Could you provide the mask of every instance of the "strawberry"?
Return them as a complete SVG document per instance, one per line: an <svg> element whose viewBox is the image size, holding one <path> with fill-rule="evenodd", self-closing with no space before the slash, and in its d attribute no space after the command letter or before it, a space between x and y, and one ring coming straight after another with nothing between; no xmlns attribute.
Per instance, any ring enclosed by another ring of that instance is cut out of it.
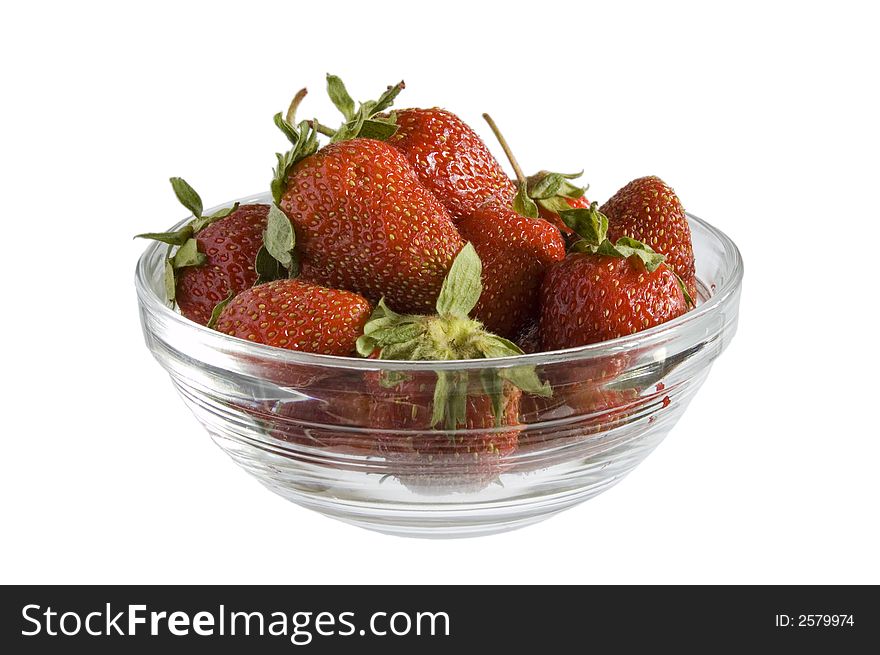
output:
<svg viewBox="0 0 880 655"><path fill-rule="evenodd" d="M458 229L463 238L473 244L482 262L482 293L472 315L490 331L514 339L524 326L537 318L540 285L546 270L551 264L565 257L565 244L558 230L545 221L526 217L497 202L491 202L480 207L471 215L458 223Z"/></svg>
<svg viewBox="0 0 880 655"><path fill-rule="evenodd" d="M513 208L520 214L533 218L541 218L559 229L566 241L572 243L579 238L574 231L562 220L560 213L571 209L588 208L589 204L584 195L587 187L579 187L571 181L579 178L583 172L572 174L555 173L543 170L534 175L526 177L513 152L491 115L483 113L483 117L489 125L504 152L516 175L515 185L516 191L506 199L512 201Z"/></svg>
<svg viewBox="0 0 880 655"><path fill-rule="evenodd" d="M283 171L284 183L277 185L279 205L296 228L303 277L331 287L359 292L374 302L384 296L390 306L400 311L415 312L430 310L437 298L445 275L463 242L445 209L420 182L400 151L379 140L357 138L330 144L314 154L304 157Z"/></svg>
<svg viewBox="0 0 880 655"><path fill-rule="evenodd" d="M457 486L484 485L504 470L505 458L515 449L519 400L523 391L547 396L550 388L540 382L533 367L520 367L487 369L474 378L469 370L429 370L407 374L388 372L374 374L371 379L373 404L370 414L372 426L382 430L380 446L390 461L400 463L398 478L409 478L408 486L417 485L419 480L433 489L442 478ZM490 358L522 354L521 350L510 341L486 331L480 323L468 317L480 298L482 288L480 259L473 245L468 243L455 259L436 302L436 315L401 315L389 310L383 301L379 303L357 344L362 355L380 359L423 360L427 361Z"/></svg>
<svg viewBox="0 0 880 655"><path fill-rule="evenodd" d="M389 143L402 151L422 182L441 201L455 221L468 217L487 201L498 198L507 199L515 193L515 188L481 138L456 115L442 108L426 109L407 109L396 112L397 132L389 138Z"/></svg>
<svg viewBox="0 0 880 655"><path fill-rule="evenodd" d="M607 216L609 221L608 238L615 240L621 237L629 237L643 242L666 257L666 264L681 277L691 297L697 299L697 292L694 257L690 229L683 207L675 192L658 177L650 176L636 179L627 184L602 206L600 211Z"/></svg>
<svg viewBox="0 0 880 655"><path fill-rule="evenodd" d="M267 223L268 205L256 204L239 206L223 209L209 216L202 216L202 198L181 178L172 178L171 182L176 195L183 205L193 213L194 219L180 230L169 233L148 233L137 236L159 240L179 249L166 260L166 294L169 301L175 301L185 317L203 325L208 324L215 306L231 294L235 294L252 286L256 282L255 258L262 244L262 235Z"/></svg>
<svg viewBox="0 0 880 655"><path fill-rule="evenodd" d="M570 348L628 335L662 323L683 314L688 307L683 283L664 262L665 257L644 244L625 237L612 244L607 238L608 219L598 211L595 202L589 210L577 209L562 213L563 218L584 238L575 245L575 251L549 269L542 286L540 333L545 350Z"/></svg>
<svg viewBox="0 0 880 655"><path fill-rule="evenodd" d="M222 309L216 322L216 330L230 335L271 346L313 353L342 356L351 355L355 350L355 344L371 314L371 305L366 299L352 292L331 289L298 279L280 279L254 287L240 293Z"/></svg>
<svg viewBox="0 0 880 655"><path fill-rule="evenodd" d="M377 451L388 461L388 467L399 480L411 490L422 493L442 493L454 491L476 491L491 483L511 466L510 456L516 451L519 431L518 414L521 391L507 382L503 388L504 408L499 423L508 429L498 430L492 398L479 389L467 394L461 428L473 432L456 435L431 428L435 379L433 374L420 373L390 388L377 373L370 380L370 423L377 428L386 428L378 436ZM401 432L386 431L390 425Z"/></svg>

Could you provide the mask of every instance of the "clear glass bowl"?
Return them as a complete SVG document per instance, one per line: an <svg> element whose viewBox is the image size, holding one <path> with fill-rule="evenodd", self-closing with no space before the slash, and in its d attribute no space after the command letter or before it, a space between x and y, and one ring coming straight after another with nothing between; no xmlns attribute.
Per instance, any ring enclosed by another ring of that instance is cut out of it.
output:
<svg viewBox="0 0 880 655"><path fill-rule="evenodd" d="M168 307L163 294L163 244L150 244L138 262L135 278L146 344L169 375L188 406L224 452L271 490L298 504L361 527L405 536L434 537L474 536L518 528L546 518L598 494L617 483L657 446L673 427L736 331L743 265L734 242L698 217L690 216L699 288L698 307L677 319L635 335L585 347L502 359L434 363L381 361L307 354L272 348L233 338L193 323ZM436 372L469 373L469 386L480 395L480 375L494 369L530 365L554 387L552 399L524 396L509 403L502 426L479 421L449 433L427 428ZM468 440L501 444L493 455L466 453ZM241 203L269 201L268 193L240 199Z"/></svg>

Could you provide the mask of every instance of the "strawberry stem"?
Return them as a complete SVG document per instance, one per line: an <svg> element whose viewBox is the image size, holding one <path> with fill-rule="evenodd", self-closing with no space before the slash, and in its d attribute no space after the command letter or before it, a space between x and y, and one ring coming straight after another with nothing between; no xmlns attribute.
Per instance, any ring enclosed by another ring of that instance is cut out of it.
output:
<svg viewBox="0 0 880 655"><path fill-rule="evenodd" d="M527 185L527 180L517 160L497 125L488 113L484 113L483 117L489 125L504 152L514 171L516 178L520 185Z"/></svg>
<svg viewBox="0 0 880 655"><path fill-rule="evenodd" d="M336 130L322 124L316 120L308 120L308 125L317 132L328 137L332 137L336 134Z"/></svg>
<svg viewBox="0 0 880 655"><path fill-rule="evenodd" d="M286 114L286 121L293 126L295 123L295 118L297 110L302 101L308 93L306 87L297 92L291 102Z"/></svg>

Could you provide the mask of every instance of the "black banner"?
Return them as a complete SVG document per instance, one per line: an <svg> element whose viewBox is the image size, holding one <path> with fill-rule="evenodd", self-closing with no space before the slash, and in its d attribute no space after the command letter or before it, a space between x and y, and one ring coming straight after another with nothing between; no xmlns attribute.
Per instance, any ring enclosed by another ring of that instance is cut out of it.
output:
<svg viewBox="0 0 880 655"><path fill-rule="evenodd" d="M469 587L382 587L304 586L298 587L24 586L2 588L2 644L5 652L61 653L84 647L94 654L123 652L131 646L161 649L162 653L192 652L193 647L211 647L221 641L259 653L342 652L366 647L387 653L402 652L439 653L455 647L515 648L515 652L582 649L603 643L627 650L647 643L657 647L715 649L719 647L826 647L842 653L859 644L876 643L880 633L880 608L875 587L549 587L541 586Z"/></svg>

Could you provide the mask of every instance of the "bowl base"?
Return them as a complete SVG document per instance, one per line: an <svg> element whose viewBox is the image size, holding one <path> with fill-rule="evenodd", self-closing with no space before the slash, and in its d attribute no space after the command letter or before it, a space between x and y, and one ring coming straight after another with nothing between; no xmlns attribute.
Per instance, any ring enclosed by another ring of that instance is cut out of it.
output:
<svg viewBox="0 0 880 655"><path fill-rule="evenodd" d="M623 479L629 470L601 482L573 492L501 505L488 505L484 507L453 505L439 509L427 510L423 507L403 508L384 504L339 502L339 499L319 498L286 488L263 483L271 491L300 506L351 525L393 536L430 539L452 539L485 536L511 531L538 523L604 492Z"/></svg>

